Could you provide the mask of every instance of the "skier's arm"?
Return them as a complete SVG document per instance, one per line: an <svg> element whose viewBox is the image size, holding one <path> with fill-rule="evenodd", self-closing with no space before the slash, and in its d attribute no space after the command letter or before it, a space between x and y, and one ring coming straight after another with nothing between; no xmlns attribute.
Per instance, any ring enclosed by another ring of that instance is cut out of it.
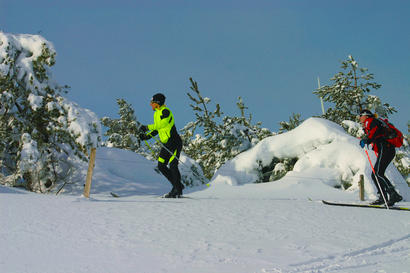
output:
<svg viewBox="0 0 410 273"><path fill-rule="evenodd" d="M373 143L381 137L383 136L383 131L382 124L376 119L374 119L370 124L369 126L367 139L367 143Z"/></svg>

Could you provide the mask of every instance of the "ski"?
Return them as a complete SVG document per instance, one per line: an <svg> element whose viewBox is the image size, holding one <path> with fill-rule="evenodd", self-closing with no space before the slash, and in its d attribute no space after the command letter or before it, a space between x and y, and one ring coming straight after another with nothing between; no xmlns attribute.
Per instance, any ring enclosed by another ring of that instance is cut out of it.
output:
<svg viewBox="0 0 410 273"><path fill-rule="evenodd" d="M184 199L194 199L194 198L187 196L183 195L173 198L168 198L163 196L165 195L160 195L162 196L157 196L157 198L169 200L173 200Z"/></svg>
<svg viewBox="0 0 410 273"><path fill-rule="evenodd" d="M381 205L360 204L354 203L339 203L322 200L323 203L327 205L340 206L353 207L370 208L383 209L387 209L385 206ZM410 211L410 208L404 207L392 206L388 209L395 210Z"/></svg>
<svg viewBox="0 0 410 273"><path fill-rule="evenodd" d="M165 195L160 195L162 196L154 196L157 198L168 199L172 200L179 199L194 199L194 198L187 196L182 195L178 197L174 198L167 198L163 196ZM116 198L120 198L121 196L113 192L110 192L110 194L111 196Z"/></svg>
<svg viewBox="0 0 410 273"><path fill-rule="evenodd" d="M111 196L117 198L121 197L117 194L113 192L110 192Z"/></svg>

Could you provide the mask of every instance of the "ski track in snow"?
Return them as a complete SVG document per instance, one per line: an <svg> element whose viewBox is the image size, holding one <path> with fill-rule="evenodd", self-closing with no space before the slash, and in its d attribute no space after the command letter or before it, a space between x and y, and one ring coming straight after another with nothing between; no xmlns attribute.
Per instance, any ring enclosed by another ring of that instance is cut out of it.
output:
<svg viewBox="0 0 410 273"><path fill-rule="evenodd" d="M325 257L318 258L305 262L293 264L289 265L296 268L295 269L284 271L280 269L266 270L262 270L262 272L286 272L292 273L303 272L398 272L393 269L395 264L408 264L410 268L410 233L397 239L393 239L370 247L348 252L341 254L329 255ZM390 267L392 271L377 270L383 267ZM386 256L387 260L389 264L386 264Z"/></svg>

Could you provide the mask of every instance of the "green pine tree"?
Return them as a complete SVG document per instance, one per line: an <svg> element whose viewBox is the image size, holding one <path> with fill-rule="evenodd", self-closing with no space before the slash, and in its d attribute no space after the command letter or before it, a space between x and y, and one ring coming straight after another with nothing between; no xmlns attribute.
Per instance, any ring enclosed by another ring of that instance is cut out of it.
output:
<svg viewBox="0 0 410 273"><path fill-rule="evenodd" d="M247 108L239 96L237 106L240 111L241 115L238 117L225 116L222 118L223 113L219 104L215 104L215 109L211 112L210 107L211 99L202 96L199 90L198 85L192 78L190 78L192 94L186 93L192 102L191 107L196 115L196 121L188 123L181 131L184 142L184 150L186 154L198 162L202 168L205 176L210 179L216 170L227 161L242 152L252 147L262 139L272 134L269 130L261 127L261 122L253 126L251 122L252 116L246 117L245 112Z"/></svg>
<svg viewBox="0 0 410 273"><path fill-rule="evenodd" d="M119 108L119 119L114 119L107 117L101 119L103 125L108 128L108 129L104 135L108 137L107 141L108 145L117 148L130 150L136 152L140 150L141 144L140 140L138 136L140 133L139 129L141 125L138 121L134 113L134 110L131 105L127 103L124 99L117 99L117 103Z"/></svg>
<svg viewBox="0 0 410 273"><path fill-rule="evenodd" d="M300 114L292 113L292 116L290 117L288 122L283 121L279 123L280 127L278 133L280 134L285 132L290 131L294 129L298 126L304 121L300 119L301 115Z"/></svg>
<svg viewBox="0 0 410 273"><path fill-rule="evenodd" d="M333 103L333 107L328 108L324 116L324 118L331 120L339 124L342 124L343 120L355 120L357 114L363 109L370 109L382 116L387 118L389 114L397 111L387 103L382 103L379 97L369 94L374 90L380 89L381 85L373 81L374 79L374 74L368 72L368 68L360 68L358 63L352 56L348 56L348 60L342 61L342 67L343 71L339 72L331 78L332 84L324 86L312 92L320 97L325 101Z"/></svg>

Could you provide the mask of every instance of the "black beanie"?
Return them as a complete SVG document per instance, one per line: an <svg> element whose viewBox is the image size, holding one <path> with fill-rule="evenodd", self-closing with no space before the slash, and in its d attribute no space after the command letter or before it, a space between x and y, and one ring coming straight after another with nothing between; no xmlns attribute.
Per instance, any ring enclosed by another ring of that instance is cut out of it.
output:
<svg viewBox="0 0 410 273"><path fill-rule="evenodd" d="M365 116L372 117L374 116L372 112L371 111L367 109L363 109L360 113L360 116Z"/></svg>
<svg viewBox="0 0 410 273"><path fill-rule="evenodd" d="M161 93L159 93L155 94L152 98L151 101L160 104L158 105L163 105L165 102L166 97Z"/></svg>

